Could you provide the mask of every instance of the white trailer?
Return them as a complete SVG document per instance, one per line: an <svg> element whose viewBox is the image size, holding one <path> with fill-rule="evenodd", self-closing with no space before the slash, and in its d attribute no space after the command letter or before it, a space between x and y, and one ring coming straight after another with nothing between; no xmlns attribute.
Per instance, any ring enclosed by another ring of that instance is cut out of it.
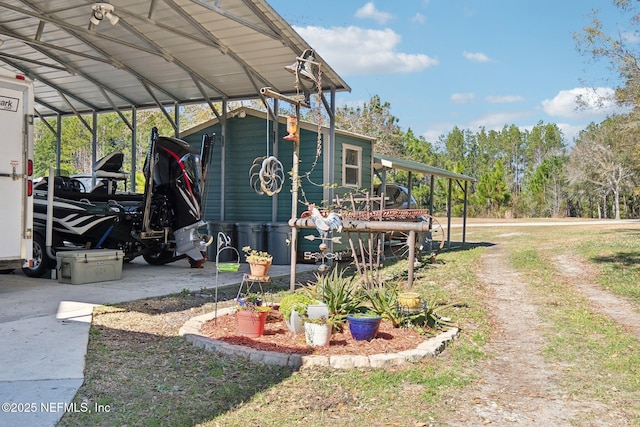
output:
<svg viewBox="0 0 640 427"><path fill-rule="evenodd" d="M0 67L0 237L0 273L7 273L19 268L31 266L33 262L33 175L33 139L34 99L33 82L24 76L14 74Z"/></svg>

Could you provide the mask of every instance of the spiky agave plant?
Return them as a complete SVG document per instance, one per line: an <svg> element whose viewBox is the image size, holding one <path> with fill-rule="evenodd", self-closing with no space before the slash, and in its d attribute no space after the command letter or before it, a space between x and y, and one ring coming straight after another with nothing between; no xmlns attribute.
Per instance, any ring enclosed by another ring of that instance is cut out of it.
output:
<svg viewBox="0 0 640 427"><path fill-rule="evenodd" d="M363 288L358 284L356 276L347 274L345 269L342 270L334 269L327 275L319 274L315 273L316 283L310 283L305 289L308 296L321 301L328 305L329 315L333 323L335 330L342 331L348 315L360 311L364 298Z"/></svg>

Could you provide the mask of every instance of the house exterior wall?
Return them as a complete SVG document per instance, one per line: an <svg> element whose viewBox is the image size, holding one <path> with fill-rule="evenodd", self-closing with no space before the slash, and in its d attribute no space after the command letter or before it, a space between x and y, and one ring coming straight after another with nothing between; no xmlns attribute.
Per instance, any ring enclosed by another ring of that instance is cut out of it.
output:
<svg viewBox="0 0 640 427"><path fill-rule="evenodd" d="M372 181L373 171L372 167L373 147L370 141L361 139L355 137L344 135L336 139L336 148L333 154L335 167L335 182L339 185L335 191L336 194L341 195L351 192L356 189L367 191L371 191L372 187ZM342 186L343 182L343 148L346 146L357 148L361 150L360 179L360 187Z"/></svg>
<svg viewBox="0 0 640 427"><path fill-rule="evenodd" d="M249 171L255 159L267 156L267 133L265 119L249 113L244 118L230 117L227 121L225 168L226 182L222 190L221 186L222 156L221 125L216 121L193 132L187 131L180 137L199 150L204 133L216 134L215 143L207 170L206 184L203 194L204 221L222 223L228 226L238 223L281 225L288 223L292 213L291 178L294 144L283 139L287 132L285 123L279 123L277 141L269 141L269 155L274 153L274 143L278 144L278 160L282 163L285 177L281 192L272 197L256 193L250 184ZM329 178L327 150L328 134L321 136L322 152L316 160L318 135L313 126L301 127L299 165L300 187L297 217L306 210L306 203L314 203L319 206L329 201L330 193L343 194L354 189L340 187L328 191ZM371 188L372 168L372 145L370 140L336 133L335 151L332 155L335 167L334 174L336 184L342 184L342 143L362 148L362 183L365 188ZM307 250L316 251L319 241L312 242L300 237L298 244L299 254ZM313 234L313 230L301 230L300 236ZM225 212L221 211L223 190L225 195Z"/></svg>

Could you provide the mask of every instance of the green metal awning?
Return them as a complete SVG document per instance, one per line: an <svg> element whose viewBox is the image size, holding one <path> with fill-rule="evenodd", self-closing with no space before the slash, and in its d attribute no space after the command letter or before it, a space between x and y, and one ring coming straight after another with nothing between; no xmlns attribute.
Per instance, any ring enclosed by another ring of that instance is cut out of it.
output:
<svg viewBox="0 0 640 427"><path fill-rule="evenodd" d="M475 178L465 175L455 173L442 169L434 167L421 163L410 160L393 157L381 154L374 154L374 169L398 169L412 172L425 174L463 181L468 181L473 182L477 181Z"/></svg>

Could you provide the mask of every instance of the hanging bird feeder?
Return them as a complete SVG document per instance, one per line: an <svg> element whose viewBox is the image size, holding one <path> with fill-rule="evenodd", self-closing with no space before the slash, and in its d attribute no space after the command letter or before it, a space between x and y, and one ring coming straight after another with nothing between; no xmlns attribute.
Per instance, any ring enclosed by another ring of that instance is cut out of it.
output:
<svg viewBox="0 0 640 427"><path fill-rule="evenodd" d="M286 135L283 139L290 141L298 141L298 121L296 116L288 116L287 119L287 127L288 135Z"/></svg>

